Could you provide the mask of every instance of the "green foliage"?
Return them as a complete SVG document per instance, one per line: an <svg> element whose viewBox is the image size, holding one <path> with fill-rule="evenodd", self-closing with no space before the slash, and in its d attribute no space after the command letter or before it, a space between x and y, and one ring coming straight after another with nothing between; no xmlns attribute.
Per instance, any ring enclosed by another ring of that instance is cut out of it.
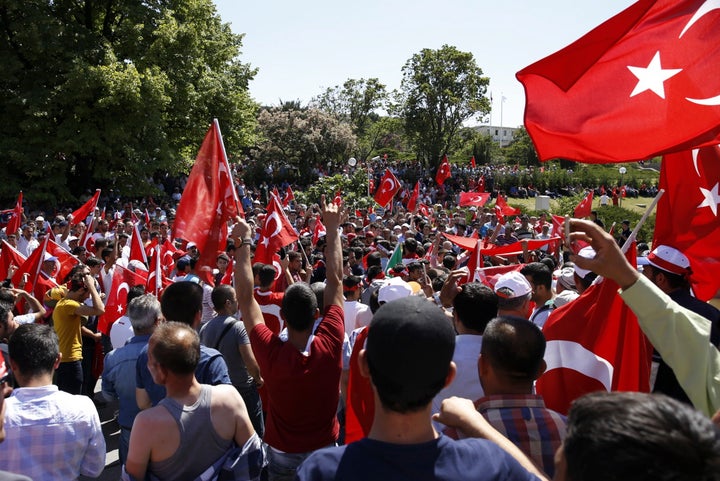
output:
<svg viewBox="0 0 720 481"><path fill-rule="evenodd" d="M113 187L119 193L131 195L150 193L154 190L147 179L156 173L176 173L188 170L213 116L219 119L229 151L254 142L255 107L246 90L256 71L238 60L242 36L233 34L227 24L222 24L210 0L129 1L57 0L28 0L21 2L1 2L0 11L3 27L0 33L0 104L3 110L4 127L0 134L0 163L4 168L4 181L0 187L0 199L13 199L21 188L31 202L69 201L88 189Z"/></svg>
<svg viewBox="0 0 720 481"><path fill-rule="evenodd" d="M356 139L348 124L339 122L334 116L315 108L299 110L276 108L268 108L261 111L257 119L262 138L251 154L262 163L281 162L295 172L289 179L303 183L314 182L313 169L328 163L335 166L344 165L355 147ZM245 180L251 182L258 178L247 178Z"/></svg>
<svg viewBox="0 0 720 481"><path fill-rule="evenodd" d="M322 110L334 115L340 120L351 124L356 135L360 136L364 134L374 118L377 118L377 110L385 107L388 100L388 94L385 86L376 78L368 79L347 79L342 87L336 86L328 89L322 94L314 99L311 104Z"/></svg>
<svg viewBox="0 0 720 481"><path fill-rule="evenodd" d="M352 175L342 175L340 174L319 179L303 191L294 192L299 202L309 205L320 202L321 195L325 195L328 200L333 199L336 193L340 191L344 205L351 209L367 207L373 204L374 200L368 196L368 179L367 175L363 169L356 169Z"/></svg>
<svg viewBox="0 0 720 481"><path fill-rule="evenodd" d="M540 164L538 157L531 139L525 128L521 126L515 133L512 141L503 151L506 159L509 164L514 164L524 166L534 166Z"/></svg>
<svg viewBox="0 0 720 481"><path fill-rule="evenodd" d="M410 58L402 69L403 77L398 101L402 117L405 121L406 131L415 149L418 159L427 165L434 167L438 165L442 156L448 152L463 122L476 116L487 114L490 110L490 102L485 96L489 80L477 65L472 54L460 51L454 47L446 45L438 50L424 49Z"/></svg>

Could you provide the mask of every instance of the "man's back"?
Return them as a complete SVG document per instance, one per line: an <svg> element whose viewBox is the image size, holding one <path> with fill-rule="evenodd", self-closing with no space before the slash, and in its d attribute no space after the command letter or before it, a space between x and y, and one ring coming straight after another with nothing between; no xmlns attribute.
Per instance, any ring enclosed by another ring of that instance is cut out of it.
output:
<svg viewBox="0 0 720 481"><path fill-rule="evenodd" d="M91 400L83 395L73 395L60 391L53 385L39 387L17 388L6 402L5 425L7 436L0 450L0 466L7 470L25 474L36 481L53 480L74 480L80 475L96 477L103 471L105 463L105 443L98 414Z"/></svg>
<svg viewBox="0 0 720 481"><path fill-rule="evenodd" d="M471 480L476 481L509 480L517 481L538 479L523 468L511 457L494 444L486 440L470 439L454 441L444 435L431 441L418 444L394 444L366 438L346 446L324 449L314 453L299 467L297 479L301 481L307 480L318 481L341 479L345 481L362 480L390 480L399 481L450 480L454 481Z"/></svg>

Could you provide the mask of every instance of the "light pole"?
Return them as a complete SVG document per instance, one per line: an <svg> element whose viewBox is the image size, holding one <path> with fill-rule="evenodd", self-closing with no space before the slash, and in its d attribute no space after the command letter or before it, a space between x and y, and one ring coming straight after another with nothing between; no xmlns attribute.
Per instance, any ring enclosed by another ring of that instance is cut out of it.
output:
<svg viewBox="0 0 720 481"><path fill-rule="evenodd" d="M624 183L623 184L623 179L624 175L627 171L627 169L623 166L619 167L619 172L621 176L619 199L619 206L622 207L622 195Z"/></svg>

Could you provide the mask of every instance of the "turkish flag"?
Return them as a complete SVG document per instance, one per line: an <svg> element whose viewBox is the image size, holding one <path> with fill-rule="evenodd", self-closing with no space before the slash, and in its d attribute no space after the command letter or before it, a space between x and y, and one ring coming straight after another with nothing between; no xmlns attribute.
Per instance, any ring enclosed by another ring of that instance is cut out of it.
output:
<svg viewBox="0 0 720 481"><path fill-rule="evenodd" d="M386 206L400 189L401 187L399 181L389 169L386 169L379 186L374 196L375 201L381 206Z"/></svg>
<svg viewBox="0 0 720 481"><path fill-rule="evenodd" d="M27 281L23 289L27 292L32 294L37 300L42 300L47 290L53 287L57 287L57 283L51 280L46 276L41 273L40 269L46 253L49 240L46 236L44 241L40 244L17 270L12 278L12 282L14 286L20 285L25 275L27 275Z"/></svg>
<svg viewBox="0 0 720 481"><path fill-rule="evenodd" d="M139 230L137 222L133 226L133 233L130 240L130 249L129 260L137 260L143 263L144 266L148 267L148 260L147 256L146 251L142 243Z"/></svg>
<svg viewBox="0 0 720 481"><path fill-rule="evenodd" d="M315 225L313 230L312 239L312 245L316 245L320 238L327 235L327 232L325 227L322 223L320 218L318 217L315 222Z"/></svg>
<svg viewBox="0 0 720 481"><path fill-rule="evenodd" d="M482 207L487 201L490 197L491 193L469 192L461 192L459 198L459 206L463 207L470 206L475 206Z"/></svg>
<svg viewBox="0 0 720 481"><path fill-rule="evenodd" d="M283 200L283 206L286 207L289 205L290 201L295 200L294 194L290 186L288 185L286 192L285 198Z"/></svg>
<svg viewBox="0 0 720 481"><path fill-rule="evenodd" d="M720 78L717 74L717 59L720 55L719 14L715 3L698 0L665 1L641 0L558 52L518 72L517 79L524 84L527 98L524 123L535 144L540 160L562 158L593 163L641 160L664 154L717 143L720 139Z"/></svg>
<svg viewBox="0 0 720 481"><path fill-rule="evenodd" d="M420 203L418 209L421 214L426 217L428 217L431 215L431 211L430 207L423 203Z"/></svg>
<svg viewBox="0 0 720 481"><path fill-rule="evenodd" d="M228 232L227 221L241 213L236 193L231 179L218 122L215 120L209 129L202 143L179 204L173 228L173 236L197 243L200 256L196 265L196 273L208 284L213 286L212 268L215 264L217 253L225 250Z"/></svg>
<svg viewBox="0 0 720 481"><path fill-rule="evenodd" d="M417 181L410 198L407 205L407 209L410 213L411 212L415 211L417 204L417 200L419 196L419 181Z"/></svg>
<svg viewBox="0 0 720 481"><path fill-rule="evenodd" d="M496 202L496 210L499 208L503 216L521 215L521 210L518 208L513 208L508 205L505 198L501 195L498 195Z"/></svg>
<svg viewBox="0 0 720 481"><path fill-rule="evenodd" d="M696 150L667 155L663 159L660 177L660 188L665 189L665 193L658 202L654 235L653 246L664 244L676 248L689 258L692 271L691 279L693 290L698 298L705 301L713 297L720 287L720 250L720 210L718 206L720 202L720 146L714 146Z"/></svg>
<svg viewBox="0 0 720 481"><path fill-rule="evenodd" d="M575 218L579 218L581 219L590 216L592 210L593 194L593 190L589 190L585 198L575 207L573 215Z"/></svg>
<svg viewBox="0 0 720 481"><path fill-rule="evenodd" d="M475 245L467 263L468 274L466 282L480 282L484 284L487 283L483 269L484 265L482 249L482 241L478 239L475 240Z"/></svg>
<svg viewBox="0 0 720 481"><path fill-rule="evenodd" d="M23 195L22 190L18 196L15 207L11 210L6 229L6 234L17 233L19 230L21 225L23 209L22 206L23 199Z"/></svg>
<svg viewBox="0 0 720 481"><path fill-rule="evenodd" d="M287 218L279 201L275 196L271 196L270 202L267 207L267 214L260 231L261 236L256 248L254 261L266 264L271 264L273 254L283 247L293 242L297 241L298 237L296 232Z"/></svg>
<svg viewBox="0 0 720 481"><path fill-rule="evenodd" d="M17 250L4 240L0 241L2 247L0 250L0 279L7 279L10 266L13 265L17 268L21 266L25 262L26 258Z"/></svg>
<svg viewBox="0 0 720 481"><path fill-rule="evenodd" d="M101 190L97 189L94 195L84 204L72 213L71 225L75 225L86 220L93 213L97 205Z"/></svg>
<svg viewBox="0 0 720 481"><path fill-rule="evenodd" d="M47 252L51 255L57 257L60 267L55 276L56 279L63 280L70 272L74 266L81 262L79 259L50 239L48 237Z"/></svg>
<svg viewBox="0 0 720 481"><path fill-rule="evenodd" d="M470 163L472 168L476 168L476 161L474 156L472 156L471 159Z"/></svg>
<svg viewBox="0 0 720 481"><path fill-rule="evenodd" d="M486 189L485 186L485 178L483 174L478 181L477 188L476 187L477 192L484 193Z"/></svg>
<svg viewBox="0 0 720 481"><path fill-rule="evenodd" d="M465 250L473 250L476 246L477 236L470 237L460 236L450 234L446 233L442 233L443 236L454 244L460 247Z"/></svg>
<svg viewBox="0 0 720 481"><path fill-rule="evenodd" d="M436 177L435 179L437 184L443 185L446 180L451 177L451 170L447 155L444 155L436 173Z"/></svg>
<svg viewBox="0 0 720 481"><path fill-rule="evenodd" d="M220 284L234 286L234 262L235 262L233 258L231 258L229 263L223 276L221 279Z"/></svg>
<svg viewBox="0 0 720 481"><path fill-rule="evenodd" d="M139 285L146 286L147 282L147 273L138 271L134 272L119 265L115 265L113 273L112 284L105 306L105 313L98 319L98 331L108 336L113 323L124 314L127 306L127 295L130 288Z"/></svg>
<svg viewBox="0 0 720 481"><path fill-rule="evenodd" d="M543 397L548 408L566 414L572 401L586 393L602 390L609 391L628 391L649 392L650 369L652 348L642 332L635 316L618 295L618 285L609 279L605 279L585 290L580 297L552 312L543 328L543 333L547 341L545 357L548 369L537 381L536 390ZM629 261L635 263L636 249L630 248L627 255Z"/></svg>

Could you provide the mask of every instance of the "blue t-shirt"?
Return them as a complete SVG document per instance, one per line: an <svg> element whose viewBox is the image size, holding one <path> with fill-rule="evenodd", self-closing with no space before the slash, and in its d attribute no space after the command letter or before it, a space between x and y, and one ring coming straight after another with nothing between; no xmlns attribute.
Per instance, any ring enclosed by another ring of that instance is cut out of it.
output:
<svg viewBox="0 0 720 481"><path fill-rule="evenodd" d="M226 363L220 352L200 344L200 358L195 371L195 376L199 383L211 385L227 384L231 383ZM156 406L160 401L166 397L166 392L165 387L154 383L152 376L147 366L148 356L147 350L148 346L146 345L141 352L136 362L136 387L140 389L145 389L151 401L152 406Z"/></svg>
<svg viewBox="0 0 720 481"><path fill-rule="evenodd" d="M327 481L339 479L346 481L362 481L372 479L382 480L407 481L441 480L456 481L468 480L477 481L511 480L516 481L535 481L539 479L524 469L516 460L492 442L485 440L472 438L455 441L444 435L427 443L406 445L387 443L366 438L345 446L323 449L315 452L302 463L297 472L297 480Z"/></svg>

